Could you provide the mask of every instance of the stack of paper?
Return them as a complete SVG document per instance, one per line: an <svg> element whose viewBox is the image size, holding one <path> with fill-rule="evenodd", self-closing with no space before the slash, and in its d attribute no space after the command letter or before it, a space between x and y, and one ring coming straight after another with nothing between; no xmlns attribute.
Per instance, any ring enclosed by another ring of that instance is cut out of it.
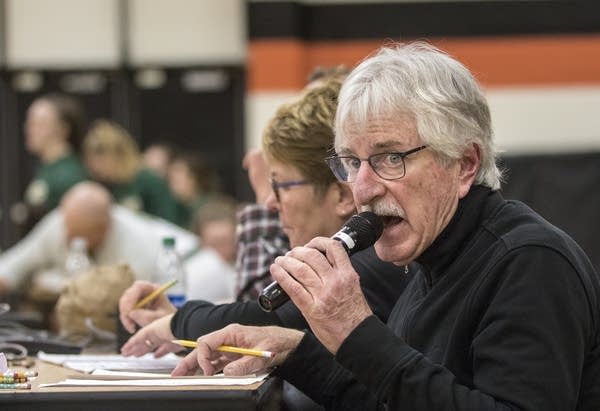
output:
<svg viewBox="0 0 600 411"><path fill-rule="evenodd" d="M141 357L125 357L121 355L78 355L48 354L41 351L38 354L38 359L87 373L92 375L72 376L60 382L45 384L40 384L40 388L58 386L176 386L209 385L225 386L230 385L250 385L263 380L268 374L242 376L238 377L225 377L224 375L206 376L199 375L183 377L171 377L170 372L181 359L172 353L160 358L156 358L151 354L147 354Z"/></svg>
<svg viewBox="0 0 600 411"><path fill-rule="evenodd" d="M213 376L204 376L172 377L168 374L137 373L106 371L95 371L93 374L80 377L72 377L55 383L45 384L40 384L40 388L46 387L63 386L181 386L204 385L227 386L238 385L250 385L264 380L268 374L254 375L235 377L226 377L222 374Z"/></svg>
<svg viewBox="0 0 600 411"><path fill-rule="evenodd" d="M139 371L158 372L170 373L173 368L178 364L180 358L172 353L160 358L156 358L150 353L140 357L125 357L121 355L82 355L48 354L41 351L37 355L40 360L56 364L82 372L89 373L95 370Z"/></svg>

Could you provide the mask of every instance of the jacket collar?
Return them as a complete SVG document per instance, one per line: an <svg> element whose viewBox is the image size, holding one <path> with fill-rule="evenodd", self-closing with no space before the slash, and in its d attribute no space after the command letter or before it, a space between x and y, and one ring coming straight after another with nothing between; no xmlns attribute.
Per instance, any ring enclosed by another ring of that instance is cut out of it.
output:
<svg viewBox="0 0 600 411"><path fill-rule="evenodd" d="M502 199L501 195L484 186L478 185L472 187L467 195L459 201L457 209L454 215L448 224L432 244L417 258L417 262L422 266L425 274L432 284L443 274L450 264L453 263L467 245L475 230L479 227L484 215L487 201L490 200L495 204Z"/></svg>

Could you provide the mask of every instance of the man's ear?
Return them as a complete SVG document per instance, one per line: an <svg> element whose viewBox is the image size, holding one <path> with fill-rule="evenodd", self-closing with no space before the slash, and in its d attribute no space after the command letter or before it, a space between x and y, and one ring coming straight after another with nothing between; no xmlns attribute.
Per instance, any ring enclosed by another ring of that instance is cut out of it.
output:
<svg viewBox="0 0 600 411"><path fill-rule="evenodd" d="M333 187L335 191L336 199L336 204L335 208L336 214L344 219L346 219L355 213L356 211L353 195L351 190L348 184L342 183L336 181Z"/></svg>
<svg viewBox="0 0 600 411"><path fill-rule="evenodd" d="M481 150L478 144L472 143L465 151L460 161L460 169L458 177L459 183L459 198L463 198L469 191L481 167Z"/></svg>

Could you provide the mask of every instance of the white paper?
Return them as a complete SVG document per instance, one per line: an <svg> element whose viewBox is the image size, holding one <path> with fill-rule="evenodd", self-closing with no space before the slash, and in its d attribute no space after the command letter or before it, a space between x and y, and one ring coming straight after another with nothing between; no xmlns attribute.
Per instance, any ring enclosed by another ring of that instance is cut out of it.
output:
<svg viewBox="0 0 600 411"><path fill-rule="evenodd" d="M113 376L124 377L133 379L137 377L142 378L169 378L172 376L168 373L161 373L139 372L115 371L111 370L97 369L92 372L91 375L96 376Z"/></svg>
<svg viewBox="0 0 600 411"><path fill-rule="evenodd" d="M253 378L258 376L256 374L252 374L241 376L234 376L226 377L222 372L211 376L206 376L199 374L191 376L184 376L172 377L171 374L159 373L137 372L102 370L96 370L91 373L92 377L80 377L83 379L127 379L165 379L170 378L191 379L195 378L199 379L220 378L229 378L233 379L240 378ZM202 369L197 372L202 372Z"/></svg>
<svg viewBox="0 0 600 411"><path fill-rule="evenodd" d="M142 371L169 372L177 365L180 359L175 354L170 353L160 358L156 358L150 353L140 357L127 357L120 355L102 355L60 354L49 354L39 351L37 357L41 360L56 364L82 372L89 373L99 369L108 370Z"/></svg>
<svg viewBox="0 0 600 411"><path fill-rule="evenodd" d="M250 385L264 380L268 374L262 374L257 376L241 377L233 377L233 378L221 376L204 377L190 378L182 378L146 379L104 380L100 379L93 379L93 375L85 379L67 379L56 383L40 384L40 388L60 386L181 386L204 385L229 386Z"/></svg>

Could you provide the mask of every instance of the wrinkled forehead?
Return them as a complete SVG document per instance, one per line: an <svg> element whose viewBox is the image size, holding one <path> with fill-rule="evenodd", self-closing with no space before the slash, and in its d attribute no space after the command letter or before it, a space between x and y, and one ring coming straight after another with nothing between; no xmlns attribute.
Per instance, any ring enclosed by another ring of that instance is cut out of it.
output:
<svg viewBox="0 0 600 411"><path fill-rule="evenodd" d="M413 114L406 111L398 111L390 110L381 112L361 113L357 117L349 116L336 128L335 145L335 150L338 154L355 152L360 147L365 148L369 151L388 148L400 150L404 147L411 147L417 144L421 144L415 118Z"/></svg>
<svg viewBox="0 0 600 411"><path fill-rule="evenodd" d="M335 123L336 127L336 135L343 137L346 131L354 129L355 127L363 125L374 119L389 117L395 117L401 115L405 116L414 112L414 99L400 91L392 91L382 92L380 87L372 83L367 85L358 84L354 87L351 83L346 89L342 89L336 113Z"/></svg>

